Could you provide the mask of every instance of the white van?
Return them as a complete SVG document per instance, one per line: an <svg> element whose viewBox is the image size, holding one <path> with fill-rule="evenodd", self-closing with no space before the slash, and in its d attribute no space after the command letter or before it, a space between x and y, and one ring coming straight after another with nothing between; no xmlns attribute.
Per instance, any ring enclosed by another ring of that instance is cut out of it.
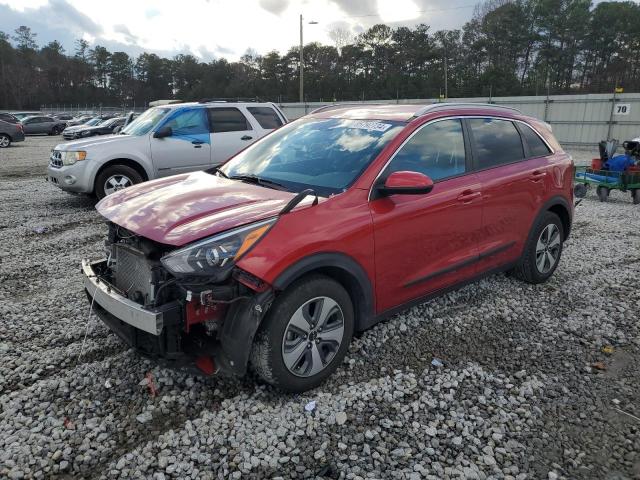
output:
<svg viewBox="0 0 640 480"><path fill-rule="evenodd" d="M60 144L51 152L47 180L66 191L78 193L95 194L99 199L122 188L148 180L180 173L210 168L221 164L247 146L288 121L280 109L274 103L234 102L216 102L174 104L150 108L115 135L97 137Z"/></svg>

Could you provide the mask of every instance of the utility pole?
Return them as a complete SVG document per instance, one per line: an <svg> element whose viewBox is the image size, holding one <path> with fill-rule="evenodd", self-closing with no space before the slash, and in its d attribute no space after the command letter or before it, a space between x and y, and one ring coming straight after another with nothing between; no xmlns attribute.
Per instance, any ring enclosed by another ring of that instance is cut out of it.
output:
<svg viewBox="0 0 640 480"><path fill-rule="evenodd" d="M300 103L304 103L304 70L303 61L304 63L303 54L303 17L300 13L300 52L299 50L300 58L300 73L299 78L300 76L299 99Z"/></svg>
<svg viewBox="0 0 640 480"><path fill-rule="evenodd" d="M448 75L447 62L446 47L445 47L444 68L444 87L445 93L444 91L445 100L448 99Z"/></svg>

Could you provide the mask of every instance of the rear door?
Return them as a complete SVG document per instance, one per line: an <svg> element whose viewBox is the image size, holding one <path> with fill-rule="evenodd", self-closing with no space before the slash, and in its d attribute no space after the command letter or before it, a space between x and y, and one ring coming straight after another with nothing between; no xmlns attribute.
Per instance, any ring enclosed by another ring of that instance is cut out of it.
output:
<svg viewBox="0 0 640 480"><path fill-rule="evenodd" d="M207 107L210 127L210 134L212 150L212 164L218 165L224 162L241 150L255 141L263 134L258 124L254 125L238 107L217 106Z"/></svg>
<svg viewBox="0 0 640 480"><path fill-rule="evenodd" d="M172 135L164 138L155 138L151 134L149 138L153 163L157 176L167 176L185 172L205 169L211 166L211 148L209 134L209 126L206 113L204 108L187 108L171 112L168 116L155 130L165 127L172 128Z"/></svg>
<svg viewBox="0 0 640 480"><path fill-rule="evenodd" d="M483 198L482 220L483 230L479 243L480 264L479 269L483 271L499 267L517 260L522 252L530 229L535 216L547 196L546 178L548 174L548 162L545 156L533 154L523 137L521 123L509 119L487 118L470 118L466 120L472 141L474 166L482 186Z"/></svg>
<svg viewBox="0 0 640 480"><path fill-rule="evenodd" d="M397 194L373 200L370 205L374 227L377 297L378 312L382 312L474 276L478 257L477 238L480 232L482 208L480 182L471 169L469 146L463 135L463 122L459 119L443 119L427 124L419 129L400 147L379 177L381 181L393 171L415 171L428 175L434 182L433 190L429 194L417 195Z"/></svg>

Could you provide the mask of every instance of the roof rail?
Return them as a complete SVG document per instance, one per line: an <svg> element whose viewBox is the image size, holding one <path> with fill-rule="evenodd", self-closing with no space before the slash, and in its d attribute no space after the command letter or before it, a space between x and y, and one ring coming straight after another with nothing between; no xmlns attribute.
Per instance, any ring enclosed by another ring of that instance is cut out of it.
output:
<svg viewBox="0 0 640 480"><path fill-rule="evenodd" d="M220 98L205 98L198 100L198 103L229 103L250 102L262 102L264 101L257 97L222 97Z"/></svg>
<svg viewBox="0 0 640 480"><path fill-rule="evenodd" d="M385 105L382 103L374 103L352 102L347 102L343 103L335 103L323 106L313 110L308 114L313 114L317 113L321 111L325 111L337 108L353 106L372 105Z"/></svg>
<svg viewBox="0 0 640 480"><path fill-rule="evenodd" d="M445 102L441 103L435 103L426 105L419 109L412 117L416 118L431 112L442 109L457 108L455 107L464 108L480 107L483 108L492 108L498 110L507 110L522 113L521 111L515 108L493 104L477 103L451 102Z"/></svg>

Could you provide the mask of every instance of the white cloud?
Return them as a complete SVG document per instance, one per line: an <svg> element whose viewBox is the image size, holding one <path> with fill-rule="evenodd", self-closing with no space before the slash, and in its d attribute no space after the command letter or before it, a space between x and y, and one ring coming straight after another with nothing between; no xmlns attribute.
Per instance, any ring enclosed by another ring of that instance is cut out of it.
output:
<svg viewBox="0 0 640 480"><path fill-rule="evenodd" d="M73 51L73 39L84 38L112 49L117 48L135 55L145 50L165 55L189 52L204 60L208 60L213 56L236 60L249 48L263 54L275 49L283 53L299 43L299 14L303 13L305 19L304 36L305 43L316 41L331 45L328 33L335 24L348 26L355 33L381 22L411 25L423 22L432 25L433 29L460 27L473 11L465 5L474 4L471 0L338 0L189 0L178 3L173 0L110 0L106 2L79 0L0 0L0 30L10 33L21 24L29 25L38 35L37 40L41 44L54 39L60 40L68 51ZM318 25L307 25L312 19ZM461 6L466 8L452 10Z"/></svg>

